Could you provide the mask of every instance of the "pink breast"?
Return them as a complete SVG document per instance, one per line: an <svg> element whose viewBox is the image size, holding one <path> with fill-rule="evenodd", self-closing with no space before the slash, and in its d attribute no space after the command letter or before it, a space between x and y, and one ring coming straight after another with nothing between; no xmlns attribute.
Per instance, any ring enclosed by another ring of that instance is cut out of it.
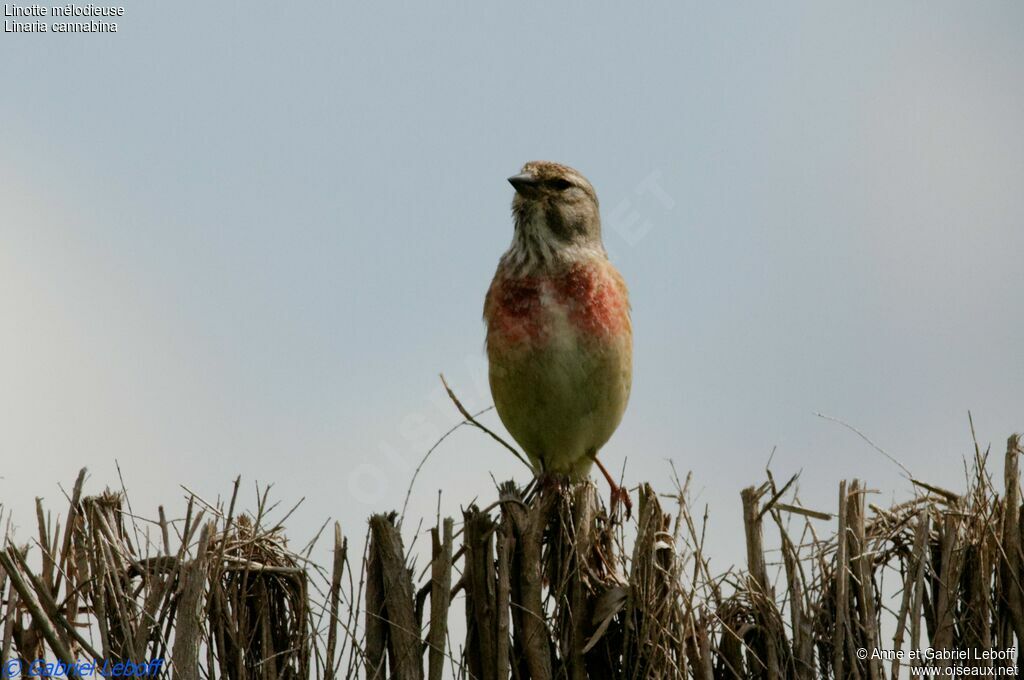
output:
<svg viewBox="0 0 1024 680"><path fill-rule="evenodd" d="M577 265L562 274L551 277L530 277L501 279L495 282L491 290L491 311L489 319L489 342L497 342L503 345L544 345L554 328L554 319L567 315L574 329L583 337L598 340L628 330L628 302L624 292L601 265Z"/></svg>
<svg viewBox="0 0 1024 680"><path fill-rule="evenodd" d="M603 266L576 266L553 282L557 298L567 309L573 324L582 335L593 337L601 337L620 333L628 327L628 302L625 292L609 274Z"/></svg>
<svg viewBox="0 0 1024 680"><path fill-rule="evenodd" d="M489 293L490 315L488 319L488 343L499 342L503 345L514 345L541 340L545 327L541 305L541 280L537 277L525 277L521 278L503 278L494 282Z"/></svg>

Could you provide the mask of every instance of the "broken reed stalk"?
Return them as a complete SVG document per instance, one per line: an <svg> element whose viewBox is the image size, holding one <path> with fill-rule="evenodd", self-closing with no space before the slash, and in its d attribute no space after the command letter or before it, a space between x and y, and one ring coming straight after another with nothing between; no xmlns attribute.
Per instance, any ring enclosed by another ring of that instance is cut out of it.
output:
<svg viewBox="0 0 1024 680"><path fill-rule="evenodd" d="M443 531L437 527L431 530L432 540L432 549L430 595L431 606L429 631L427 637L429 668L428 677L432 680L440 680L443 676L446 658L446 639L448 628L448 614L451 598L451 578L454 522L450 517L443 520Z"/></svg>
<svg viewBox="0 0 1024 680"><path fill-rule="evenodd" d="M343 536L340 524L335 521L334 528L334 545L332 574L329 593L329 619L325 666L325 678L332 680L336 677L337 668L335 660L336 654L339 623L342 580L347 559L347 540Z"/></svg>
<svg viewBox="0 0 1024 680"><path fill-rule="evenodd" d="M471 506L464 514L464 562L465 610L467 622L476 622L467 627L465 651L469 672L473 677L489 680L496 678L498 665L505 662L498 657L497 583L494 544L495 522L489 513L485 513L475 506Z"/></svg>
<svg viewBox="0 0 1024 680"><path fill-rule="evenodd" d="M759 501L766 488L748 487L741 492L747 556L747 566L749 574L749 591L756 602L774 601L774 596L768 578L763 545L762 522ZM770 621L761 607L757 607L754 612L755 624L757 632L753 637L750 655L754 665L753 672L757 677L764 676L772 680L780 679L782 675L776 648L764 632L769 629Z"/></svg>
<svg viewBox="0 0 1024 680"><path fill-rule="evenodd" d="M835 575L835 597L833 627L832 654L833 678L840 678L845 677L845 663L846 633L848 626L846 605L848 581L847 556L848 545L846 538L848 515L848 506L847 485L844 479L839 486L839 509L835 567L832 571Z"/></svg>
<svg viewBox="0 0 1024 680"><path fill-rule="evenodd" d="M859 650L885 647L881 636L891 630L893 650L1005 648L1020 644L1024 621L1020 439L1007 441L1002 483L997 490L986 468L988 456L977 450L964 494L914 480L920 495L886 509L866 504L867 487L859 481L841 482L835 514L802 507L794 477L779 490L773 479L742 491L746 566L715 574L704 551L706 520L692 517L685 488L672 493L671 514L649 484L640 486L635 524L610 515L592 484L543 485L529 495L512 483L501 484L494 506L467 508L460 527L449 517L430 530L429 563L416 580L394 513L371 517L364 559L351 565L340 526L336 525L330 571L288 551L280 523L269 522L265 490L253 515L235 514L235 493L227 509L190 495L184 519L170 520L160 508L153 539L129 512L122 494L83 495L84 472L77 478L63 525L38 504L35 545L0 549L0 659L97 657L140 662L166 655L171 663L164 676L184 680L212 677L252 680L352 677L410 679L699 678L895 679L919 661L892 662L860 658ZM1014 671L1015 659L967 659L953 664ZM465 639L452 641L451 623L462 616Z"/></svg>
<svg viewBox="0 0 1024 680"><path fill-rule="evenodd" d="M411 574L406 565L405 554L401 537L395 523L395 513L385 515L374 515L370 521L371 536L370 551L377 556L375 562L380 593L375 597L376 615L384 629L378 632L386 642L388 663L394 674L403 679L417 680L422 678L421 645L419 634L419 625L416 619ZM378 653L377 669L381 668L380 657Z"/></svg>
<svg viewBox="0 0 1024 680"><path fill-rule="evenodd" d="M205 580L209 560L208 549L211 536L216 529L212 521L206 523L201 532L196 556L181 567L181 595L176 607L175 624L175 633L172 656L176 663L173 670L175 680L199 680L200 654L200 643L203 639L202 622L202 614L205 607Z"/></svg>
<svg viewBox="0 0 1024 680"><path fill-rule="evenodd" d="M1001 582L1004 592L1003 603L1009 613L1009 622L1018 640L1024 641L1024 591L1021 587L1021 567L1022 563L1021 544L1019 457L1021 452L1019 435L1013 435L1008 439L1004 465L1004 486L1006 499L1002 514L1002 538L1003 560L1001 575Z"/></svg>

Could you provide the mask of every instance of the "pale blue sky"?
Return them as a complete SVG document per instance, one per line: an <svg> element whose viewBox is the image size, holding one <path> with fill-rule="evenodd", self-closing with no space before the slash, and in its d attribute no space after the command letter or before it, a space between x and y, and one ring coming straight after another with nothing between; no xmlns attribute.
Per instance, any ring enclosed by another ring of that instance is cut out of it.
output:
<svg viewBox="0 0 1024 680"><path fill-rule="evenodd" d="M182 506L180 483L214 497L240 472L247 482L273 482L285 503L308 496L291 527L302 543L328 515L359 535L367 513L399 507L417 459L457 415L437 394L442 370L471 407L484 407L482 296L511 232L507 178L526 160L545 158L573 164L592 180L603 202L607 245L631 286L636 336L635 386L630 410L603 457L616 470L628 455L627 483L650 479L667 486L668 460L693 473L726 556L736 549L740 487L760 481L771 447L780 477L802 469L807 503L831 510L839 478L858 476L885 492L908 492L896 469L849 432L812 414L819 410L853 423L925 479L957 488L970 442L966 412L972 409L980 438L1001 452L1008 433L1024 428L1024 267L1024 8L1018 3L665 3L611 10L584 4L501 3L391 7L352 3L130 2L117 35L3 35L0 40L0 398L0 498L26 526L36 494L63 509L56 486L88 464L93 492L115 481L118 458L140 511ZM445 511L492 493L490 477L524 476L517 463L477 432L464 429L448 440L425 467L412 498L412 514L432 516L438 487L446 488Z"/></svg>

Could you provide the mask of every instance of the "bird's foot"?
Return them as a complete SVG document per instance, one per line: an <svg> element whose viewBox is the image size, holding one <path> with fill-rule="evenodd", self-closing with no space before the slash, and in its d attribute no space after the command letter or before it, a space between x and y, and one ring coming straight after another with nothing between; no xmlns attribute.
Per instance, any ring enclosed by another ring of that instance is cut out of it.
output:
<svg viewBox="0 0 1024 680"><path fill-rule="evenodd" d="M627 520L631 518L632 510L633 505L628 491L623 486L613 485L610 492L611 511L612 515L616 515L618 504L621 501L625 509L625 515Z"/></svg>
<svg viewBox="0 0 1024 680"><path fill-rule="evenodd" d="M612 516L616 516L618 505L621 502L625 508L626 520L630 519L632 511L632 502L628 492L625 488L617 484L609 472L596 456L592 458L606 479L610 487L610 511Z"/></svg>

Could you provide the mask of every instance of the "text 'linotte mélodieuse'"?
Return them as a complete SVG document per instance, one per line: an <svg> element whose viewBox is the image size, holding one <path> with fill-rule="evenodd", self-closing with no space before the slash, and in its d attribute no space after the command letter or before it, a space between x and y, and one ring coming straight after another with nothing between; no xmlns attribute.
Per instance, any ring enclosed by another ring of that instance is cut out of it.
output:
<svg viewBox="0 0 1024 680"><path fill-rule="evenodd" d="M4 33L112 33L118 31L118 23L109 19L125 16L124 6L106 6L91 4L67 4L50 7L40 4L20 5L16 3L6 3L4 7ZM28 18L32 20L26 21L10 20L6 17ZM65 20L50 22L46 18L59 18Z"/></svg>

